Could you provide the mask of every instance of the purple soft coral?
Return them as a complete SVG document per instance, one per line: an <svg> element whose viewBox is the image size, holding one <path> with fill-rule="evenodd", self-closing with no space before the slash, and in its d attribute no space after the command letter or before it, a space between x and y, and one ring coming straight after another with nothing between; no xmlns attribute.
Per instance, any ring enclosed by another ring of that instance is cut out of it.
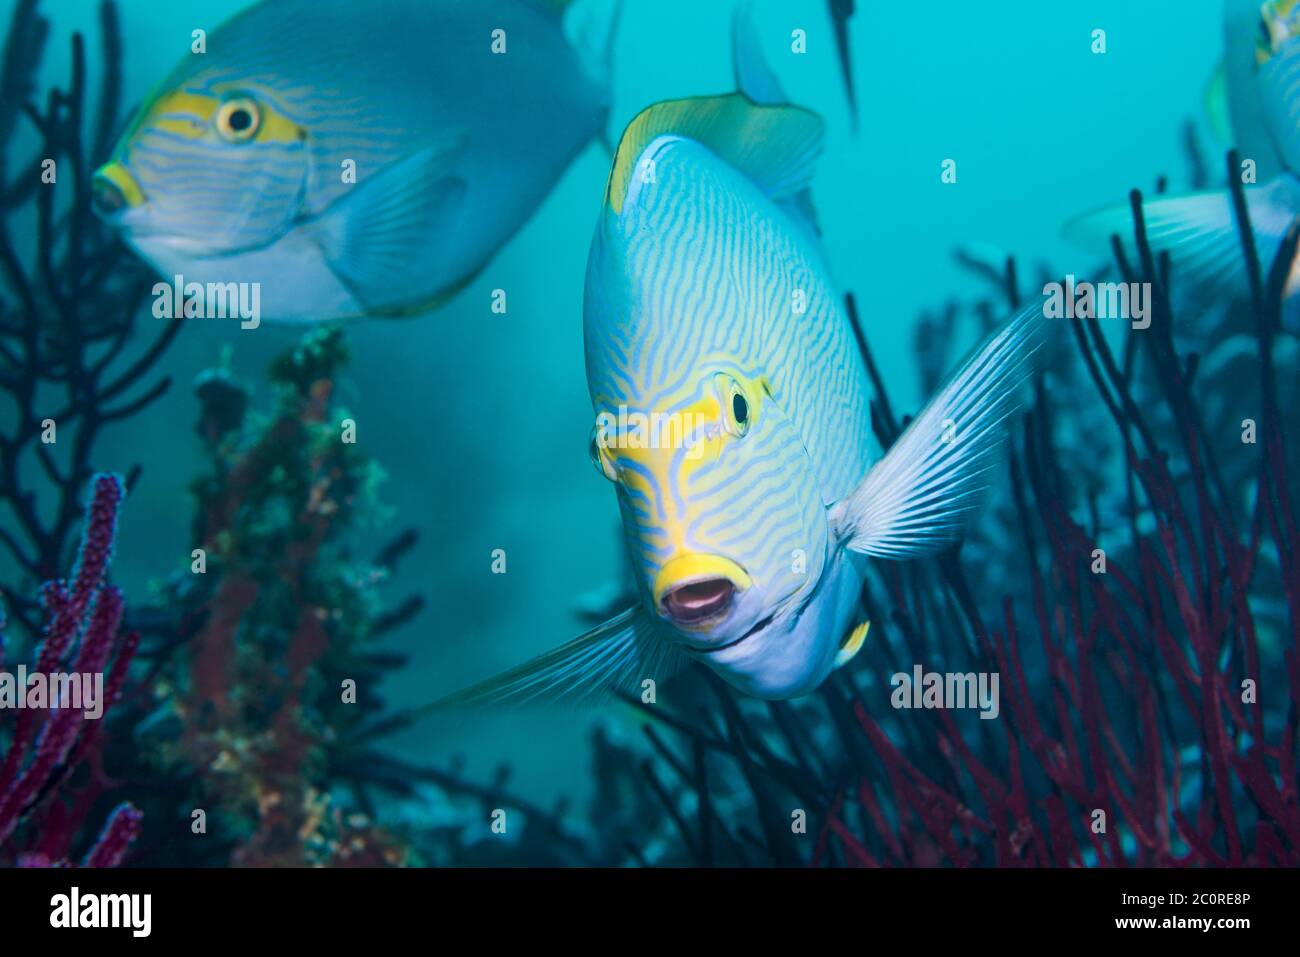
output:
<svg viewBox="0 0 1300 957"><path fill-rule="evenodd" d="M115 537L117 513L124 493L122 482L116 475L96 475L72 582L49 582L41 589L47 629L31 677L66 670L79 675L104 675L102 708L109 708L119 697L139 638L133 633L122 635L123 600L119 589L104 583ZM0 860L8 849L22 864L63 866L91 802L80 794L73 810L57 800L58 786L67 782L70 770L87 759L98 739L99 723L72 706L46 711L30 708L18 709L7 752L0 764ZM125 803L114 812L85 859L85 866L114 866L121 862L140 829L141 812ZM3 628L0 620L0 649Z"/></svg>

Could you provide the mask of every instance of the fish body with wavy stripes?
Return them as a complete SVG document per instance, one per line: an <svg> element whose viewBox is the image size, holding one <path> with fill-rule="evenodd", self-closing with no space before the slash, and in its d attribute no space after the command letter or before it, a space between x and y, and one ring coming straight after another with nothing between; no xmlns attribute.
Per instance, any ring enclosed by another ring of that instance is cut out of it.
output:
<svg viewBox="0 0 1300 957"><path fill-rule="evenodd" d="M595 417L590 449L597 468L615 487L639 594L635 607L544 656L442 703L575 696L613 687L638 692L694 660L748 694L775 700L806 694L861 649L867 630L859 599L867 556L898 559L936 553L956 540L987 485L1019 389L1041 345L1041 305L1026 309L979 346L883 456L872 462L870 393L861 355L828 271L810 212L809 185L821 146L822 122L815 114L780 102L779 86L742 41L736 51L743 93L655 104L632 121L618 147L589 257L584 306L585 363Z"/></svg>
<svg viewBox="0 0 1300 957"><path fill-rule="evenodd" d="M202 283L258 283L263 315L276 321L307 322L362 316L400 316L430 310L467 284L535 209L575 155L603 130L608 107L604 53L618 5L594 0L561 21L562 0L262 0L228 20L184 56L140 110L93 181L96 208L135 251L162 274ZM595 37L588 58L565 36L566 21L574 33Z"/></svg>
<svg viewBox="0 0 1300 957"><path fill-rule="evenodd" d="M696 426L643 440L609 428L593 434L593 456L617 488L625 534L643 601L685 653L708 663L754 694L783 697L811 690L830 669L859 595L862 556L834 546L825 509L848 494L867 471L870 410L865 372L812 230L794 209L782 208L783 190L796 190L816 154L820 125L811 114L787 108L762 108L736 97L685 104L676 122L649 113L629 133L626 183L616 172L589 258L584 325L589 391L598 416L625 408ZM781 133L789 147L723 158L704 141L671 131L677 124L708 123L716 119ZM744 168L749 161L778 163L770 172L793 177L789 184L758 181L767 168Z"/></svg>

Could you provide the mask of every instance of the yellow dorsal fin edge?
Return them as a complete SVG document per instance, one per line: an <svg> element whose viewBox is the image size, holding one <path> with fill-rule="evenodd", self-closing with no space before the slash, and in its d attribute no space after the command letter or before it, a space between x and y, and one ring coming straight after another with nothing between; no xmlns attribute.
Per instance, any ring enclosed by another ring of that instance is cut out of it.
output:
<svg viewBox="0 0 1300 957"><path fill-rule="evenodd" d="M777 200L807 188L823 144L824 124L817 114L797 106L756 104L740 92L725 95L665 101L646 108L631 121L620 140L607 185L605 203L616 214L621 214L638 159L649 144L662 135L675 135L697 141L755 182L765 193Z"/></svg>

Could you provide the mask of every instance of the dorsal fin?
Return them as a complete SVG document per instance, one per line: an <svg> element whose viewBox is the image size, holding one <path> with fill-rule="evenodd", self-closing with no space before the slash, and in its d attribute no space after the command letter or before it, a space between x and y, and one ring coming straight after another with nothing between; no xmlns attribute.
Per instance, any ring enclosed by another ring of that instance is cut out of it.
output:
<svg viewBox="0 0 1300 957"><path fill-rule="evenodd" d="M761 104L783 104L789 102L779 81L763 54L752 0L744 0L733 10L732 35L732 59L736 90L747 95L753 102Z"/></svg>
<svg viewBox="0 0 1300 957"><path fill-rule="evenodd" d="M797 106L757 104L741 93L691 98L658 103L644 109L628 126L620 141L607 185L605 202L616 214L621 213L637 162L644 149L659 136L674 135L697 141L752 180L764 192L775 200L788 198L807 188L814 172L815 162L822 149L824 126L819 115Z"/></svg>

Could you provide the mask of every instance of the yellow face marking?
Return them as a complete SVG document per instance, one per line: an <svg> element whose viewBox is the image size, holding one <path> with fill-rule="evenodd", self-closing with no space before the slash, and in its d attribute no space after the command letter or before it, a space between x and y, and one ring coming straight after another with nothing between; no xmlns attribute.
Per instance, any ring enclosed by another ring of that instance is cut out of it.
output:
<svg viewBox="0 0 1300 957"><path fill-rule="evenodd" d="M649 413L648 427L631 435L621 436L615 448L602 443L602 452L611 459L616 478L628 489L641 493L652 503L657 499L666 517L664 529L676 552L685 552L686 515L681 514L674 494L701 465L715 460L720 452L723 435L720 430L700 429L701 423L718 423L722 412L721 405L714 395L707 396L671 414Z"/></svg>
<svg viewBox="0 0 1300 957"><path fill-rule="evenodd" d="M253 142L294 143L307 138L305 129L282 115L264 101L245 95L229 94L229 97L179 90L160 96L131 131L146 126L195 139L208 135L231 113L231 105L243 105L254 114L255 124L247 137L238 136L236 131L216 131L224 142Z"/></svg>
<svg viewBox="0 0 1300 957"><path fill-rule="evenodd" d="M696 553L686 553L678 555L666 563L657 575L652 588L654 602L657 606L666 592L681 584L693 581L701 581L712 578L723 578L729 580L738 590L743 591L751 586L752 580L740 566L722 556Z"/></svg>
<svg viewBox="0 0 1300 957"><path fill-rule="evenodd" d="M263 103L261 125L256 138L257 142L269 142L285 144L290 144L307 139L306 130L302 127L275 111Z"/></svg>
<svg viewBox="0 0 1300 957"><path fill-rule="evenodd" d="M716 460L727 442L739 440L759 418L763 401L771 392L766 377L751 381L724 372L711 376L710 385L701 398L671 413L645 413L644 427L632 435L618 437L618 443L611 447L607 436L602 437L598 421L593 451L606 475L660 507L665 517L661 527L671 544L674 557L664 566L665 570L677 557L693 554L686 545L686 529L691 516L678 503L679 494L689 483L691 476L705 464ZM735 422L733 398L738 386L748 408L745 424ZM672 585L661 569L658 579L666 589ZM680 452L687 442L685 454Z"/></svg>
<svg viewBox="0 0 1300 957"><path fill-rule="evenodd" d="M159 98L147 112L145 119L151 126L184 135L197 136L211 120L219 104L219 100L213 97L178 89Z"/></svg>

